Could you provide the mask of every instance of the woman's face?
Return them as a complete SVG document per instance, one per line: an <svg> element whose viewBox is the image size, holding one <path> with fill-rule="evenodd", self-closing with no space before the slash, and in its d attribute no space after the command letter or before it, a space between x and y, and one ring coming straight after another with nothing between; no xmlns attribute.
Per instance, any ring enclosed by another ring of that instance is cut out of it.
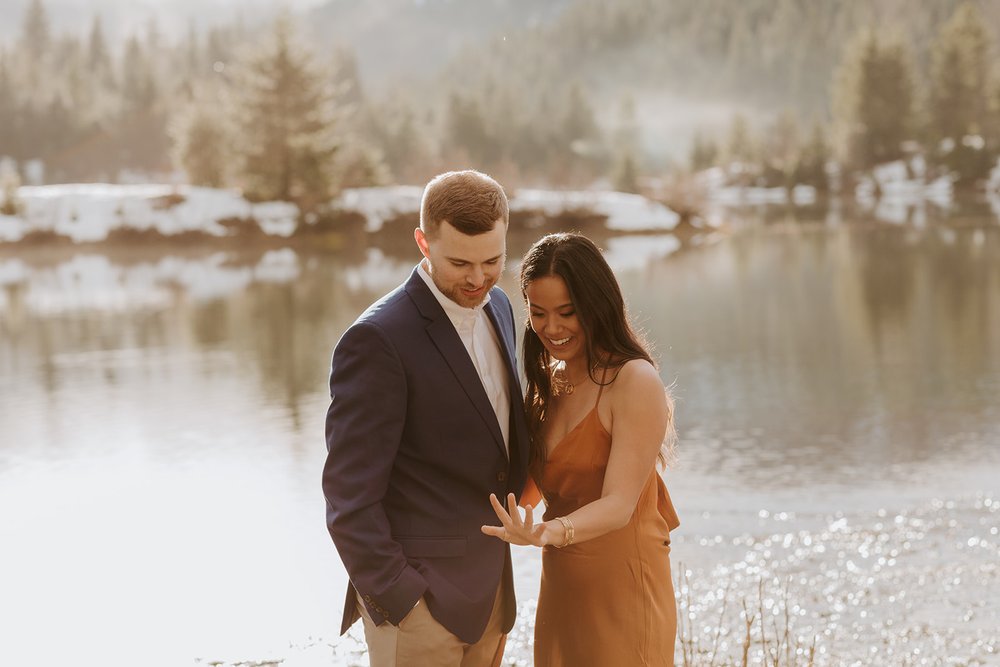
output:
<svg viewBox="0 0 1000 667"><path fill-rule="evenodd" d="M586 363L586 335L578 318L565 281L561 277L552 275L538 278L528 283L525 292L527 300L531 327L551 356L559 360L569 362L580 360Z"/></svg>

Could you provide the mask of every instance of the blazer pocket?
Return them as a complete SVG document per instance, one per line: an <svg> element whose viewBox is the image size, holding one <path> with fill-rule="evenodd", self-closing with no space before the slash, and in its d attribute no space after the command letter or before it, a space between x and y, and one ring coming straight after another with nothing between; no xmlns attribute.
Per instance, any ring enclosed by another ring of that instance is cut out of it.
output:
<svg viewBox="0 0 1000 667"><path fill-rule="evenodd" d="M408 557L425 558L448 558L461 557L466 554L467 538L463 537L393 537L401 546L404 554Z"/></svg>

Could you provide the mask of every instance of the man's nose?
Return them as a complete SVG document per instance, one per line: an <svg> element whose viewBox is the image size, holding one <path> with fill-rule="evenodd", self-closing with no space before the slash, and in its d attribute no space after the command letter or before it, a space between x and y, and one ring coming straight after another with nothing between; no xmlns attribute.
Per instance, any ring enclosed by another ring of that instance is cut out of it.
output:
<svg viewBox="0 0 1000 667"><path fill-rule="evenodd" d="M467 277L468 282L474 287L478 287L482 285L484 281L484 272L481 267L473 267Z"/></svg>

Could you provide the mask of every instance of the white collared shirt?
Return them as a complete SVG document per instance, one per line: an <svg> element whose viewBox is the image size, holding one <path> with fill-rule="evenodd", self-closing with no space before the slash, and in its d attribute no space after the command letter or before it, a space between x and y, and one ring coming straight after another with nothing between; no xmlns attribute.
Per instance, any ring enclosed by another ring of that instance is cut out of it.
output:
<svg viewBox="0 0 1000 667"><path fill-rule="evenodd" d="M488 292L484 301L472 308L466 308L456 303L441 292L421 262L418 266L418 272L444 310L460 337L475 367L495 413L503 438L503 442L509 453L509 427L510 407L508 375L498 336L484 309L490 298Z"/></svg>

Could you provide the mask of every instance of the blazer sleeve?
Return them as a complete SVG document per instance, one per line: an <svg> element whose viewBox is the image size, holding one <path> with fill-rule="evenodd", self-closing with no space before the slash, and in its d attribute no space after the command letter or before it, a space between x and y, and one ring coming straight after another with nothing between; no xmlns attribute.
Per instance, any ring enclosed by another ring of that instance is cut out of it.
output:
<svg viewBox="0 0 1000 667"><path fill-rule="evenodd" d="M361 595L376 623L381 618L398 625L428 588L426 581L406 560L401 547L392 537L390 525L382 505L402 436L407 406L406 377L396 350L380 328L370 321L354 324L343 336L333 354L330 378L331 401L326 420L327 457L323 472L322 484L325 497L327 526L352 583Z"/></svg>

